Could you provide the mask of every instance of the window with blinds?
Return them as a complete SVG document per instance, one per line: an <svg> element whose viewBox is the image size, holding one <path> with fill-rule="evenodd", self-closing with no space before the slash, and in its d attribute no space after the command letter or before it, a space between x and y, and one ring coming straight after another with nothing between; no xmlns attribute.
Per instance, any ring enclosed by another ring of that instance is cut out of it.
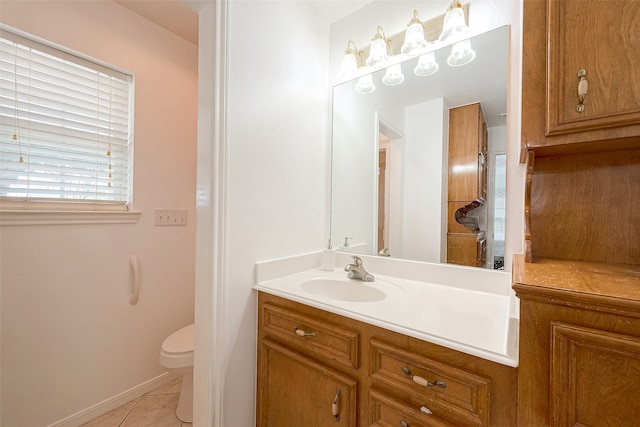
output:
<svg viewBox="0 0 640 427"><path fill-rule="evenodd" d="M52 205L38 202L72 203L82 209L87 204L100 204L99 209L126 210L131 196L132 158L132 127L133 79L130 75L64 50L2 28L0 34L0 197L3 205Z"/></svg>

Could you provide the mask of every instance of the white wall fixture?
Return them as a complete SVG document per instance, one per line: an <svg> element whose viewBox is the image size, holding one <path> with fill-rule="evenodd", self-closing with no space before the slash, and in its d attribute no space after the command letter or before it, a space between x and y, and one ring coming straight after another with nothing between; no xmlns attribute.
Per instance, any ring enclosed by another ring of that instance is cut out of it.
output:
<svg viewBox="0 0 640 427"><path fill-rule="evenodd" d="M408 22L404 43L401 49L401 53L405 55L415 55L420 53L426 49L428 45L424 35L424 28L422 23L419 19L417 10L413 10L413 17L409 23Z"/></svg>
<svg viewBox="0 0 640 427"><path fill-rule="evenodd" d="M375 86L370 78L364 78L363 74L382 67L388 67L382 80L384 84L391 86L400 85L404 80L399 64L409 57L420 55L419 63L414 69L414 73L419 76L430 76L440 69L433 53L434 50L451 45L451 52L447 60L447 64L452 67L459 67L467 64L475 59L476 53L471 47L471 43L469 39L469 29L466 23L465 12L458 0L453 0L449 5L445 14L435 17L424 23L419 19L417 10L413 9L413 17L407 25L406 31L387 37L381 26L377 27L376 33L373 37L371 45L362 50L358 49L353 41L349 40L342 59L340 77L344 79L360 76L355 89L358 93L367 94L375 92ZM398 40L404 38L402 46L399 50L394 50L393 45L399 45ZM368 49L367 61L363 64L362 60ZM427 36L432 37L432 41L427 41ZM438 25L442 21L442 32Z"/></svg>
<svg viewBox="0 0 640 427"><path fill-rule="evenodd" d="M381 67L386 65L389 61L388 48L390 48L390 41L386 37L384 31L381 26L378 26L376 33L373 37L372 42L370 48L370 52L366 64L371 67Z"/></svg>
<svg viewBox="0 0 640 427"><path fill-rule="evenodd" d="M442 32L439 39L443 42L457 42L453 45L451 53L446 62L451 66L462 66L472 62L476 55L471 46L470 40L468 38L469 30L465 22L464 12L460 4L457 0L453 0L449 6L445 15Z"/></svg>
<svg viewBox="0 0 640 427"><path fill-rule="evenodd" d="M373 82L372 74L367 74L360 77L357 82L354 89L357 92L361 94L369 94L375 91L375 86Z"/></svg>
<svg viewBox="0 0 640 427"><path fill-rule="evenodd" d="M140 275L138 259L136 255L131 255L129 261L130 266L132 274L132 292L129 301L130 305L136 305L139 299L140 281Z"/></svg>
<svg viewBox="0 0 640 427"><path fill-rule="evenodd" d="M359 50L354 42L350 40L346 49L342 60L341 71L341 76L346 77L355 73L364 61L364 55L363 51Z"/></svg>
<svg viewBox="0 0 640 427"><path fill-rule="evenodd" d="M464 12L460 4L457 0L453 0L448 7L444 19L443 30L439 38L440 42L451 42L460 40L468 35L469 30L465 22Z"/></svg>
<svg viewBox="0 0 640 427"><path fill-rule="evenodd" d="M389 86L394 86L400 84L404 81L404 77L401 68L401 64L395 64L388 67L385 74L382 79L383 83Z"/></svg>
<svg viewBox="0 0 640 427"><path fill-rule="evenodd" d="M465 65L469 63L474 59L476 55L475 51L471 48L471 44L469 38L456 43L453 45L451 53L446 62L451 66L461 66Z"/></svg>
<svg viewBox="0 0 640 427"><path fill-rule="evenodd" d="M414 69L414 73L418 76L428 76L433 74L439 70L439 66L435 59L435 55L433 51L431 51L419 57L418 63Z"/></svg>

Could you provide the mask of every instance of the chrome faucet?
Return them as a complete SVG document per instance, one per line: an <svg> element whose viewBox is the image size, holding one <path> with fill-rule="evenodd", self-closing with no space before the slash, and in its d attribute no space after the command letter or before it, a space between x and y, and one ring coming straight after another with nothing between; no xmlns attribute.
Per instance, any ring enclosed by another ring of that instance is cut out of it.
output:
<svg viewBox="0 0 640 427"><path fill-rule="evenodd" d="M353 255L353 263L345 266L345 269L348 273L347 277L351 279L360 280L367 282L374 282L374 276L365 270L361 258Z"/></svg>

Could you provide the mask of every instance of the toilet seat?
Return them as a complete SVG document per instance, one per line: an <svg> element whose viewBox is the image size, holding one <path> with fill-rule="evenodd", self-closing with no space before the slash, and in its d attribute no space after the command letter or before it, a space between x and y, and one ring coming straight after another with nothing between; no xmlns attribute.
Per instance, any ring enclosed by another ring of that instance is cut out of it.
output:
<svg viewBox="0 0 640 427"><path fill-rule="evenodd" d="M159 362L166 368L173 369L193 367L194 339L194 333L195 325L191 324L175 332L165 339L162 345Z"/></svg>

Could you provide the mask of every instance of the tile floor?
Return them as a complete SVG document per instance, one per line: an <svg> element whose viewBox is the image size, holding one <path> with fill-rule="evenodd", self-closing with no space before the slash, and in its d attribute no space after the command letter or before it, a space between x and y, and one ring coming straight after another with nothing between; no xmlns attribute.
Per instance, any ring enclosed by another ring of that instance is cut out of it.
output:
<svg viewBox="0 0 640 427"><path fill-rule="evenodd" d="M141 427L145 426L154 427L191 427L192 423L185 423L176 418L175 411L178 401L181 382L181 378L176 378L170 382L99 417L87 423L82 425L82 427Z"/></svg>

